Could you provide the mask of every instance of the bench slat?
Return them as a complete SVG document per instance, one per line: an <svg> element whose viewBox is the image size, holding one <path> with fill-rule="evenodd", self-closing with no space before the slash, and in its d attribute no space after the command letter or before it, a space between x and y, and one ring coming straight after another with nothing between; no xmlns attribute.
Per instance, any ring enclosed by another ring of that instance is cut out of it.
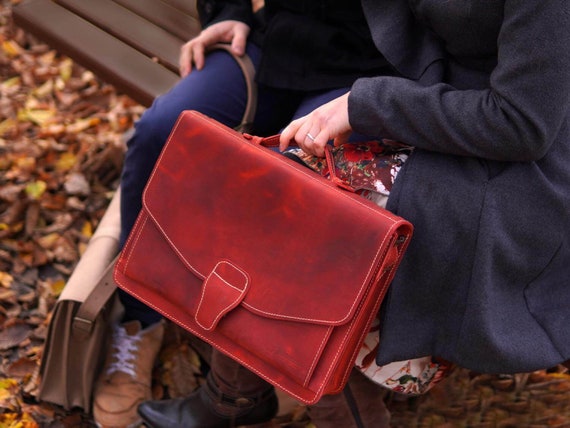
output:
<svg viewBox="0 0 570 428"><path fill-rule="evenodd" d="M185 9L179 8L178 2L150 0L114 0L119 4L134 12L167 31L171 33L185 42L199 33L200 29L200 25L193 0L185 0L181 2Z"/></svg>
<svg viewBox="0 0 570 428"><path fill-rule="evenodd" d="M111 0L86 1L82 0L56 0L57 3L85 19L101 29L152 58L154 58L174 72L178 72L178 59L182 40Z"/></svg>
<svg viewBox="0 0 570 428"><path fill-rule="evenodd" d="M161 0L165 3L181 11L194 17L198 20L197 4L197 0Z"/></svg>
<svg viewBox="0 0 570 428"><path fill-rule="evenodd" d="M178 81L178 75L155 62L131 47L120 41L50 0L26 0L13 7L13 16L15 23L93 72L102 79L116 86L118 90L127 94L136 101L146 106L150 105L157 96L165 92Z"/></svg>

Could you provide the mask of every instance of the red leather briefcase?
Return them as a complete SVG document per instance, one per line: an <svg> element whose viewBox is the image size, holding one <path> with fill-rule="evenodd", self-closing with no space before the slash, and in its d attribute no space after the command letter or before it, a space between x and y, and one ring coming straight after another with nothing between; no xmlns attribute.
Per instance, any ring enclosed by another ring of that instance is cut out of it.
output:
<svg viewBox="0 0 570 428"><path fill-rule="evenodd" d="M322 395L341 391L411 236L412 224L353 193L341 189L322 176L263 146L267 140L234 131L196 112L187 111L181 114L150 178L143 196L143 209L117 263L114 277L120 287L281 389L307 404L315 403Z"/></svg>

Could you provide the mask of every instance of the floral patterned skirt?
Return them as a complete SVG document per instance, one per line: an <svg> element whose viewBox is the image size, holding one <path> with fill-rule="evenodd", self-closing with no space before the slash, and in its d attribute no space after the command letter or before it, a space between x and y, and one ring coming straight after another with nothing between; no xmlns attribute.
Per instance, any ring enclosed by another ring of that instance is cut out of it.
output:
<svg viewBox="0 0 570 428"><path fill-rule="evenodd" d="M398 173L412 151L412 147L390 140L350 143L332 149L334 164L333 174L349 187L362 196L385 208L389 195ZM454 367L451 363L430 356L392 363L382 366L375 364L379 341L380 320L376 319L373 323L356 360L356 368L376 383L395 392L410 395L417 395L425 393L449 374ZM325 177L330 178L331 171L326 159L307 154L300 149L296 148L287 151L296 156L307 166Z"/></svg>

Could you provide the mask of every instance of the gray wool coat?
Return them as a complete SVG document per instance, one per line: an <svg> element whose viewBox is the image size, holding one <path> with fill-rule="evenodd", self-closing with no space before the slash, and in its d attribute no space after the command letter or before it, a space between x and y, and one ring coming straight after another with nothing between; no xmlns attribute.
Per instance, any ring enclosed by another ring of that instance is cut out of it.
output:
<svg viewBox="0 0 570 428"><path fill-rule="evenodd" d="M362 0L376 46L405 78L381 77L358 79L349 96L349 119L355 131L368 135L399 140L417 147L397 177L387 208L413 222L416 232L382 310L383 322L377 364L434 354L476 371L504 373L529 371L549 367L570 358L570 2L566 0Z"/></svg>

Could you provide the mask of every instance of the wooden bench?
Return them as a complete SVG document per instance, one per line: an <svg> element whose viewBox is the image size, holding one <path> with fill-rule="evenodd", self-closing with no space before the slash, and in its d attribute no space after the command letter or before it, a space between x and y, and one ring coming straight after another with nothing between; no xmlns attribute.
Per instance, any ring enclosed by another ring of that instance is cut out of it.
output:
<svg viewBox="0 0 570 428"><path fill-rule="evenodd" d="M200 26L197 16L195 0L24 0L13 7L13 19L17 25L93 72L99 77L144 106L149 106L157 96L167 91L178 79L178 59L180 46L199 32Z"/></svg>

